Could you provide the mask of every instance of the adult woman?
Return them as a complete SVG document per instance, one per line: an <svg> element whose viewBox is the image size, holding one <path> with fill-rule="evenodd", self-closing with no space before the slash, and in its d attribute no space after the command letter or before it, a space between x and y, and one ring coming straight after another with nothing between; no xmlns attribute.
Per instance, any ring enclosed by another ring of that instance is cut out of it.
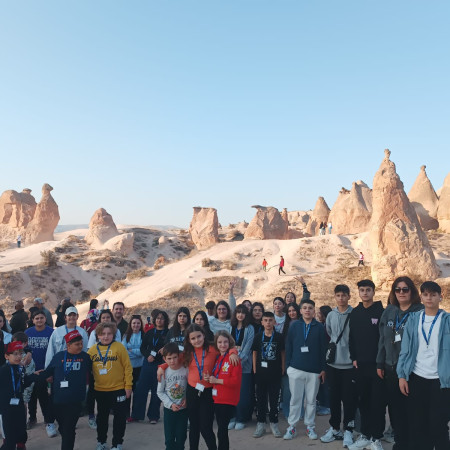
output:
<svg viewBox="0 0 450 450"><path fill-rule="evenodd" d="M276 324L275 325L275 331L280 332L278 333L283 333L284 326L286 317L286 315L284 311L286 304L283 298L279 297L275 297L273 301L273 306Z"/></svg>
<svg viewBox="0 0 450 450"><path fill-rule="evenodd" d="M216 308L216 312L215 317L212 317L209 322L211 331L215 334L217 331L224 330L230 333L231 331L231 326L230 322L231 316L231 310L229 304L224 300L222 300L217 303Z"/></svg>
<svg viewBox="0 0 450 450"><path fill-rule="evenodd" d="M209 324L208 317L207 319L207 315L203 310L202 312L201 310L196 312L193 319L193 323L194 323L202 327L205 331L206 338L209 343L213 343L214 341L214 335L211 330Z"/></svg>
<svg viewBox="0 0 450 450"><path fill-rule="evenodd" d="M261 323L263 314L265 312L264 305L260 302L254 302L252 306L251 313L251 325L253 326L255 335L260 332L263 331L263 327Z"/></svg>
<svg viewBox="0 0 450 450"><path fill-rule="evenodd" d="M131 416L127 421L130 422L144 420L148 394L151 390L151 397L147 412L147 416L151 424L156 424L160 417L160 406L161 402L157 394L157 373L158 365L163 363L161 351L164 345L168 327L169 319L166 311L159 311L154 320L154 327L144 335L140 349L140 351L144 358L143 364L140 376L136 386L136 390L133 403L133 408Z"/></svg>
<svg viewBox="0 0 450 450"><path fill-rule="evenodd" d="M140 376L141 370L143 364L144 358L140 350L144 335L142 319L140 315L133 315L128 325L128 327L122 342L127 350L133 370L133 386L132 388L134 394L137 382ZM131 396L127 401L127 417L130 417L131 405Z"/></svg>
<svg viewBox="0 0 450 450"><path fill-rule="evenodd" d="M236 408L236 416L231 419L229 425L229 429L233 428L240 430L245 427L245 423L251 419L253 409L254 387L252 372L252 347L254 336L254 329L250 323L250 313L246 307L242 304L237 306L233 314L231 321L232 330L231 335L234 339L238 354L241 360L242 370L242 382L240 386L240 393L239 402Z"/></svg>
<svg viewBox="0 0 450 450"><path fill-rule="evenodd" d="M104 310L100 313L98 322L101 323L115 323L115 321L112 312L109 310ZM91 333L89 337L88 344L88 349L92 347L94 345L99 341L96 330L95 328ZM121 335L119 330L117 329L114 339L118 342L120 343L121 341Z"/></svg>
<svg viewBox="0 0 450 450"><path fill-rule="evenodd" d="M410 277L402 276L394 280L388 299L388 305L381 317L379 327L380 335L377 358L377 372L380 378L384 379L388 395L388 402L395 438L395 450L405 450L410 448L408 439L407 406L407 397L400 392L396 369L401 347L401 342L405 325L411 313L423 309L418 291Z"/></svg>
<svg viewBox="0 0 450 450"><path fill-rule="evenodd" d="M185 337L184 333L187 328L191 323L191 318L189 309L185 307L180 307L177 312L174 320L173 325L169 330L165 338L165 344L170 342L174 342L178 344L180 351L184 351L184 341Z"/></svg>

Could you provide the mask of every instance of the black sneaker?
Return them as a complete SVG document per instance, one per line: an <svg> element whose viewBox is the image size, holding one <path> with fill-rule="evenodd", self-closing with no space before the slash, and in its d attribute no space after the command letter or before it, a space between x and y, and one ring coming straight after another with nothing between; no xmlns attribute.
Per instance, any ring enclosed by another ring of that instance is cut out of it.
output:
<svg viewBox="0 0 450 450"><path fill-rule="evenodd" d="M29 419L27 423L27 430L29 430L33 428L36 424L37 423L37 419L35 418L29 418Z"/></svg>

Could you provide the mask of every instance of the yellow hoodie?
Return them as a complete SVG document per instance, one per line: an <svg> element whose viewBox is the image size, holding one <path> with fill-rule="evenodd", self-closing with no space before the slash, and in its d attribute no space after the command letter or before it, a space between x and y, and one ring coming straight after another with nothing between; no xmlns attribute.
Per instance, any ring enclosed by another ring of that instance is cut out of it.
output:
<svg viewBox="0 0 450 450"><path fill-rule="evenodd" d="M113 391L125 389L132 389L132 367L127 350L120 342L112 342L107 355L107 360L104 365L102 361L106 354L108 346L100 344L92 346L89 350L88 353L92 361L92 370L94 378L94 389L98 391ZM100 374L104 369L107 373ZM98 355L100 350L101 357Z"/></svg>

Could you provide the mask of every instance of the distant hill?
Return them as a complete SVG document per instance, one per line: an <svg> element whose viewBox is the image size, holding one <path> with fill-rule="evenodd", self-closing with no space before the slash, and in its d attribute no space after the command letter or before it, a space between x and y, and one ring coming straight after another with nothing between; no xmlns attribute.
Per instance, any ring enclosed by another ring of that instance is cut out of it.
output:
<svg viewBox="0 0 450 450"><path fill-rule="evenodd" d="M90 225L86 224L75 224L73 225L58 225L55 230L55 234L56 233L64 232L77 229L88 229Z"/></svg>

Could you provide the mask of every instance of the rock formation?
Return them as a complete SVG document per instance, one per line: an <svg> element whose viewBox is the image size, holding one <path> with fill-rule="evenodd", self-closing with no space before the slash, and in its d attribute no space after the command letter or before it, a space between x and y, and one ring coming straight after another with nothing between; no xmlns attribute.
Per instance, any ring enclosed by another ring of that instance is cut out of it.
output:
<svg viewBox="0 0 450 450"><path fill-rule="evenodd" d="M372 213L372 190L362 181L357 181L352 184L352 190L342 188L336 201L331 210L328 221L332 223L332 234L354 234L367 231Z"/></svg>
<svg viewBox="0 0 450 450"><path fill-rule="evenodd" d="M113 237L105 242L101 249L106 249L110 250L114 252L118 252L122 254L129 255L133 252L134 237L134 233L124 233Z"/></svg>
<svg viewBox="0 0 450 450"><path fill-rule="evenodd" d="M89 226L89 230L85 237L85 242L95 247L99 247L106 243L110 239L114 237L119 235L119 233L111 215L104 209L100 208L101 209L96 210L90 221Z"/></svg>
<svg viewBox="0 0 450 450"><path fill-rule="evenodd" d="M217 211L215 208L194 207L194 213L190 224L189 231L193 242L199 250L206 249L219 242L219 238L218 231L219 225Z"/></svg>
<svg viewBox="0 0 450 450"><path fill-rule="evenodd" d="M310 218L310 214L312 214L312 211L289 211L288 214L288 219L290 226L294 228L303 232L305 230Z"/></svg>
<svg viewBox="0 0 450 450"><path fill-rule="evenodd" d="M288 239L288 222L283 218L278 209L271 206L267 207L256 205L251 207L258 209L254 217L245 231L244 239ZM284 215L287 219L287 210Z"/></svg>
<svg viewBox="0 0 450 450"><path fill-rule="evenodd" d="M426 167L427 166L423 165L418 176L409 193L408 197L416 212L420 223L423 229L428 230L437 229L439 225L437 218L437 213L439 201L435 191L425 171Z"/></svg>
<svg viewBox="0 0 450 450"><path fill-rule="evenodd" d="M440 193L439 200L439 204L437 213L437 217L439 222L439 228L445 232L450 234L450 172L446 177Z"/></svg>
<svg viewBox="0 0 450 450"><path fill-rule="evenodd" d="M376 285L382 285L386 286L398 276L405 275L422 280L433 280L440 274L438 269L433 252L426 236L421 227L414 209L404 191L404 187L396 171L395 165L390 159L390 151L385 149L385 157L373 180L372 202L373 210L370 225L369 239L372 255L372 263L371 270L373 279Z"/></svg>
<svg viewBox="0 0 450 450"><path fill-rule="evenodd" d="M314 209L311 214L310 218L305 230L308 235L314 236L319 233L319 226L321 222L327 223L330 212L330 209L327 204L323 197L319 197L317 201Z"/></svg>
<svg viewBox="0 0 450 450"><path fill-rule="evenodd" d="M55 239L54 238L53 233L60 219L58 206L51 194L53 187L46 183L42 188L42 197L39 203L36 207L34 215L25 230L25 242L28 244L34 244ZM28 193L25 193L25 195L32 196Z"/></svg>

